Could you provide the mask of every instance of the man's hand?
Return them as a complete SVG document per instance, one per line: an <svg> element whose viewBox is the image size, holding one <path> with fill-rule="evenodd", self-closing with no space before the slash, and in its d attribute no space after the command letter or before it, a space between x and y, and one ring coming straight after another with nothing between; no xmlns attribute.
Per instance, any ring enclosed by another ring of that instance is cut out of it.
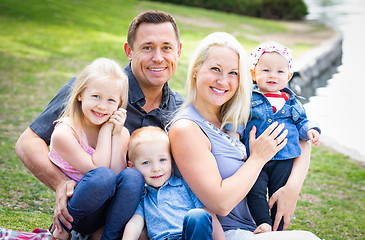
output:
<svg viewBox="0 0 365 240"><path fill-rule="evenodd" d="M60 223L60 221L69 229L73 228L72 227L71 223L73 222L73 218L72 217L69 213L67 209L67 204L68 198L72 196L75 188L76 186L76 182L72 180L69 180L62 184L56 189L55 196L56 203L55 210L53 218L53 224L51 230L52 233L56 228L61 231L63 229Z"/></svg>
<svg viewBox="0 0 365 240"><path fill-rule="evenodd" d="M276 202L277 206L277 211L275 219L273 226L273 231L277 230L279 225L282 218L284 218L284 223L283 230L286 230L290 224L291 218L293 218L295 209L297 202L298 193L294 189L290 189L290 187L286 185L276 191L269 200L269 208L271 209Z"/></svg>

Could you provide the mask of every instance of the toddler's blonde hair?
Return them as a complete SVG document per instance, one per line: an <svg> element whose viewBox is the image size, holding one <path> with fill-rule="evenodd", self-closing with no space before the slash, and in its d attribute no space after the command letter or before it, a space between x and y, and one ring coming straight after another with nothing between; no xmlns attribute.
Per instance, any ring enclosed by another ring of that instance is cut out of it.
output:
<svg viewBox="0 0 365 240"><path fill-rule="evenodd" d="M128 146L128 154L129 160L133 163L134 160L136 155L137 154L136 149L140 144L144 143L165 142L170 146L170 144L168 136L166 132L160 128L159 127L151 126L146 126L148 127L143 127L138 129L133 132L130 138Z"/></svg>

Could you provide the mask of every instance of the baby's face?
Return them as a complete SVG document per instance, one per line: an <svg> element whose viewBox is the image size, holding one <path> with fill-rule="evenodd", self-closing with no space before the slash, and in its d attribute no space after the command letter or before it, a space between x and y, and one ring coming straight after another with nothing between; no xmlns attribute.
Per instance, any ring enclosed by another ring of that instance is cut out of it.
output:
<svg viewBox="0 0 365 240"><path fill-rule="evenodd" d="M158 189L171 177L172 169L172 163L169 143L165 141L161 141L157 142L152 142L142 143L137 146L135 150L136 154L131 167L135 168L141 172L147 184L157 189Z"/></svg>
<svg viewBox="0 0 365 240"><path fill-rule="evenodd" d="M260 58L252 74L253 79L255 80L261 92L265 94L268 93L280 93L280 89L281 90L288 85L287 84L291 78L292 74L289 70L289 66L288 62L283 56L276 52L272 52L268 53L264 53Z"/></svg>

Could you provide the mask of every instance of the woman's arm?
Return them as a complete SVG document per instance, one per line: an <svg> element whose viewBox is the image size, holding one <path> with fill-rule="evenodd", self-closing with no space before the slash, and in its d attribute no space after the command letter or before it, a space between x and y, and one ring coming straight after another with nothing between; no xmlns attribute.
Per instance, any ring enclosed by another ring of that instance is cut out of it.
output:
<svg viewBox="0 0 365 240"><path fill-rule="evenodd" d="M272 208L275 202L277 205L277 211L275 221L273 227L274 232L278 227L283 216L284 218L284 225L283 229L286 230L290 223L290 217L294 215L294 211L297 203L297 199L304 181L309 168L310 163L310 159L311 147L309 142L305 141L300 141L301 152L302 152L300 156L294 159L293 167L287 183L281 188L273 194L269 201L269 207Z"/></svg>
<svg viewBox="0 0 365 240"><path fill-rule="evenodd" d="M50 188L55 191L56 206L54 216L54 223L52 227L52 232L56 226L58 229L62 229L58 219L60 219L66 227L71 228L72 226L73 219L67 210L67 199L73 195L73 191L76 184L73 180L71 180L56 166L49 160L48 156L49 150L47 145L44 140L37 135L32 129L28 127L19 138L16 144L15 148L17 156L24 164L36 177Z"/></svg>
<svg viewBox="0 0 365 240"><path fill-rule="evenodd" d="M263 166L280 150L285 146L287 140L285 138L288 131L284 131L279 137L282 143L278 145L275 139L283 129L283 125L277 126L277 123L272 124L259 138L255 138L256 131L255 127L250 134L250 144L252 151L250 157L235 174L230 177L223 180L219 172L215 158L211 152L211 145L209 140L197 124L192 121L185 119L180 119L173 124L169 132L172 154L177 165L183 177L193 192L205 206L211 211L219 215L227 215L247 194L255 182ZM240 186L240 191L237 191L237 186Z"/></svg>
<svg viewBox="0 0 365 240"><path fill-rule="evenodd" d="M213 240L225 240L225 235L222 227L216 215L210 211L205 207L202 208L209 213L212 217L212 236Z"/></svg>

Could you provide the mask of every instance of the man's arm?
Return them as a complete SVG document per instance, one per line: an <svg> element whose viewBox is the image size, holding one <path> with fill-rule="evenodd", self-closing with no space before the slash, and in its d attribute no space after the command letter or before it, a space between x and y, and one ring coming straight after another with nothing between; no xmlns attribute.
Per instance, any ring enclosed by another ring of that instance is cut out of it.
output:
<svg viewBox="0 0 365 240"><path fill-rule="evenodd" d="M72 196L76 183L68 178L62 171L49 160L48 155L49 151L48 146L54 127L54 121L58 119L63 109L72 84L76 78L73 78L65 85L51 101L46 108L31 124L23 133L18 140L15 147L16 153L19 158L30 171L42 182L50 188L55 191L56 203L56 207L54 215L54 223L58 229L62 229L58 220L59 219L69 228L71 228L72 217L69 214L67 210L67 203L68 197Z"/></svg>
<svg viewBox="0 0 365 240"><path fill-rule="evenodd" d="M42 182L50 188L55 191L56 203L56 207L54 215L54 223L53 228L63 229L59 224L59 218L68 228L72 228L70 222L74 221L67 211L67 203L68 197L72 196L76 183L68 178L60 169L49 160L48 155L49 150L47 145L32 129L28 127L19 138L15 147L16 155L32 173L35 176Z"/></svg>
<svg viewBox="0 0 365 240"><path fill-rule="evenodd" d="M28 127L19 138L16 144L15 148L16 154L23 163L31 172L37 178L51 189L56 191L58 186L68 180L69 180L63 172L55 165L49 160L48 156L49 150L47 145L32 129Z"/></svg>

